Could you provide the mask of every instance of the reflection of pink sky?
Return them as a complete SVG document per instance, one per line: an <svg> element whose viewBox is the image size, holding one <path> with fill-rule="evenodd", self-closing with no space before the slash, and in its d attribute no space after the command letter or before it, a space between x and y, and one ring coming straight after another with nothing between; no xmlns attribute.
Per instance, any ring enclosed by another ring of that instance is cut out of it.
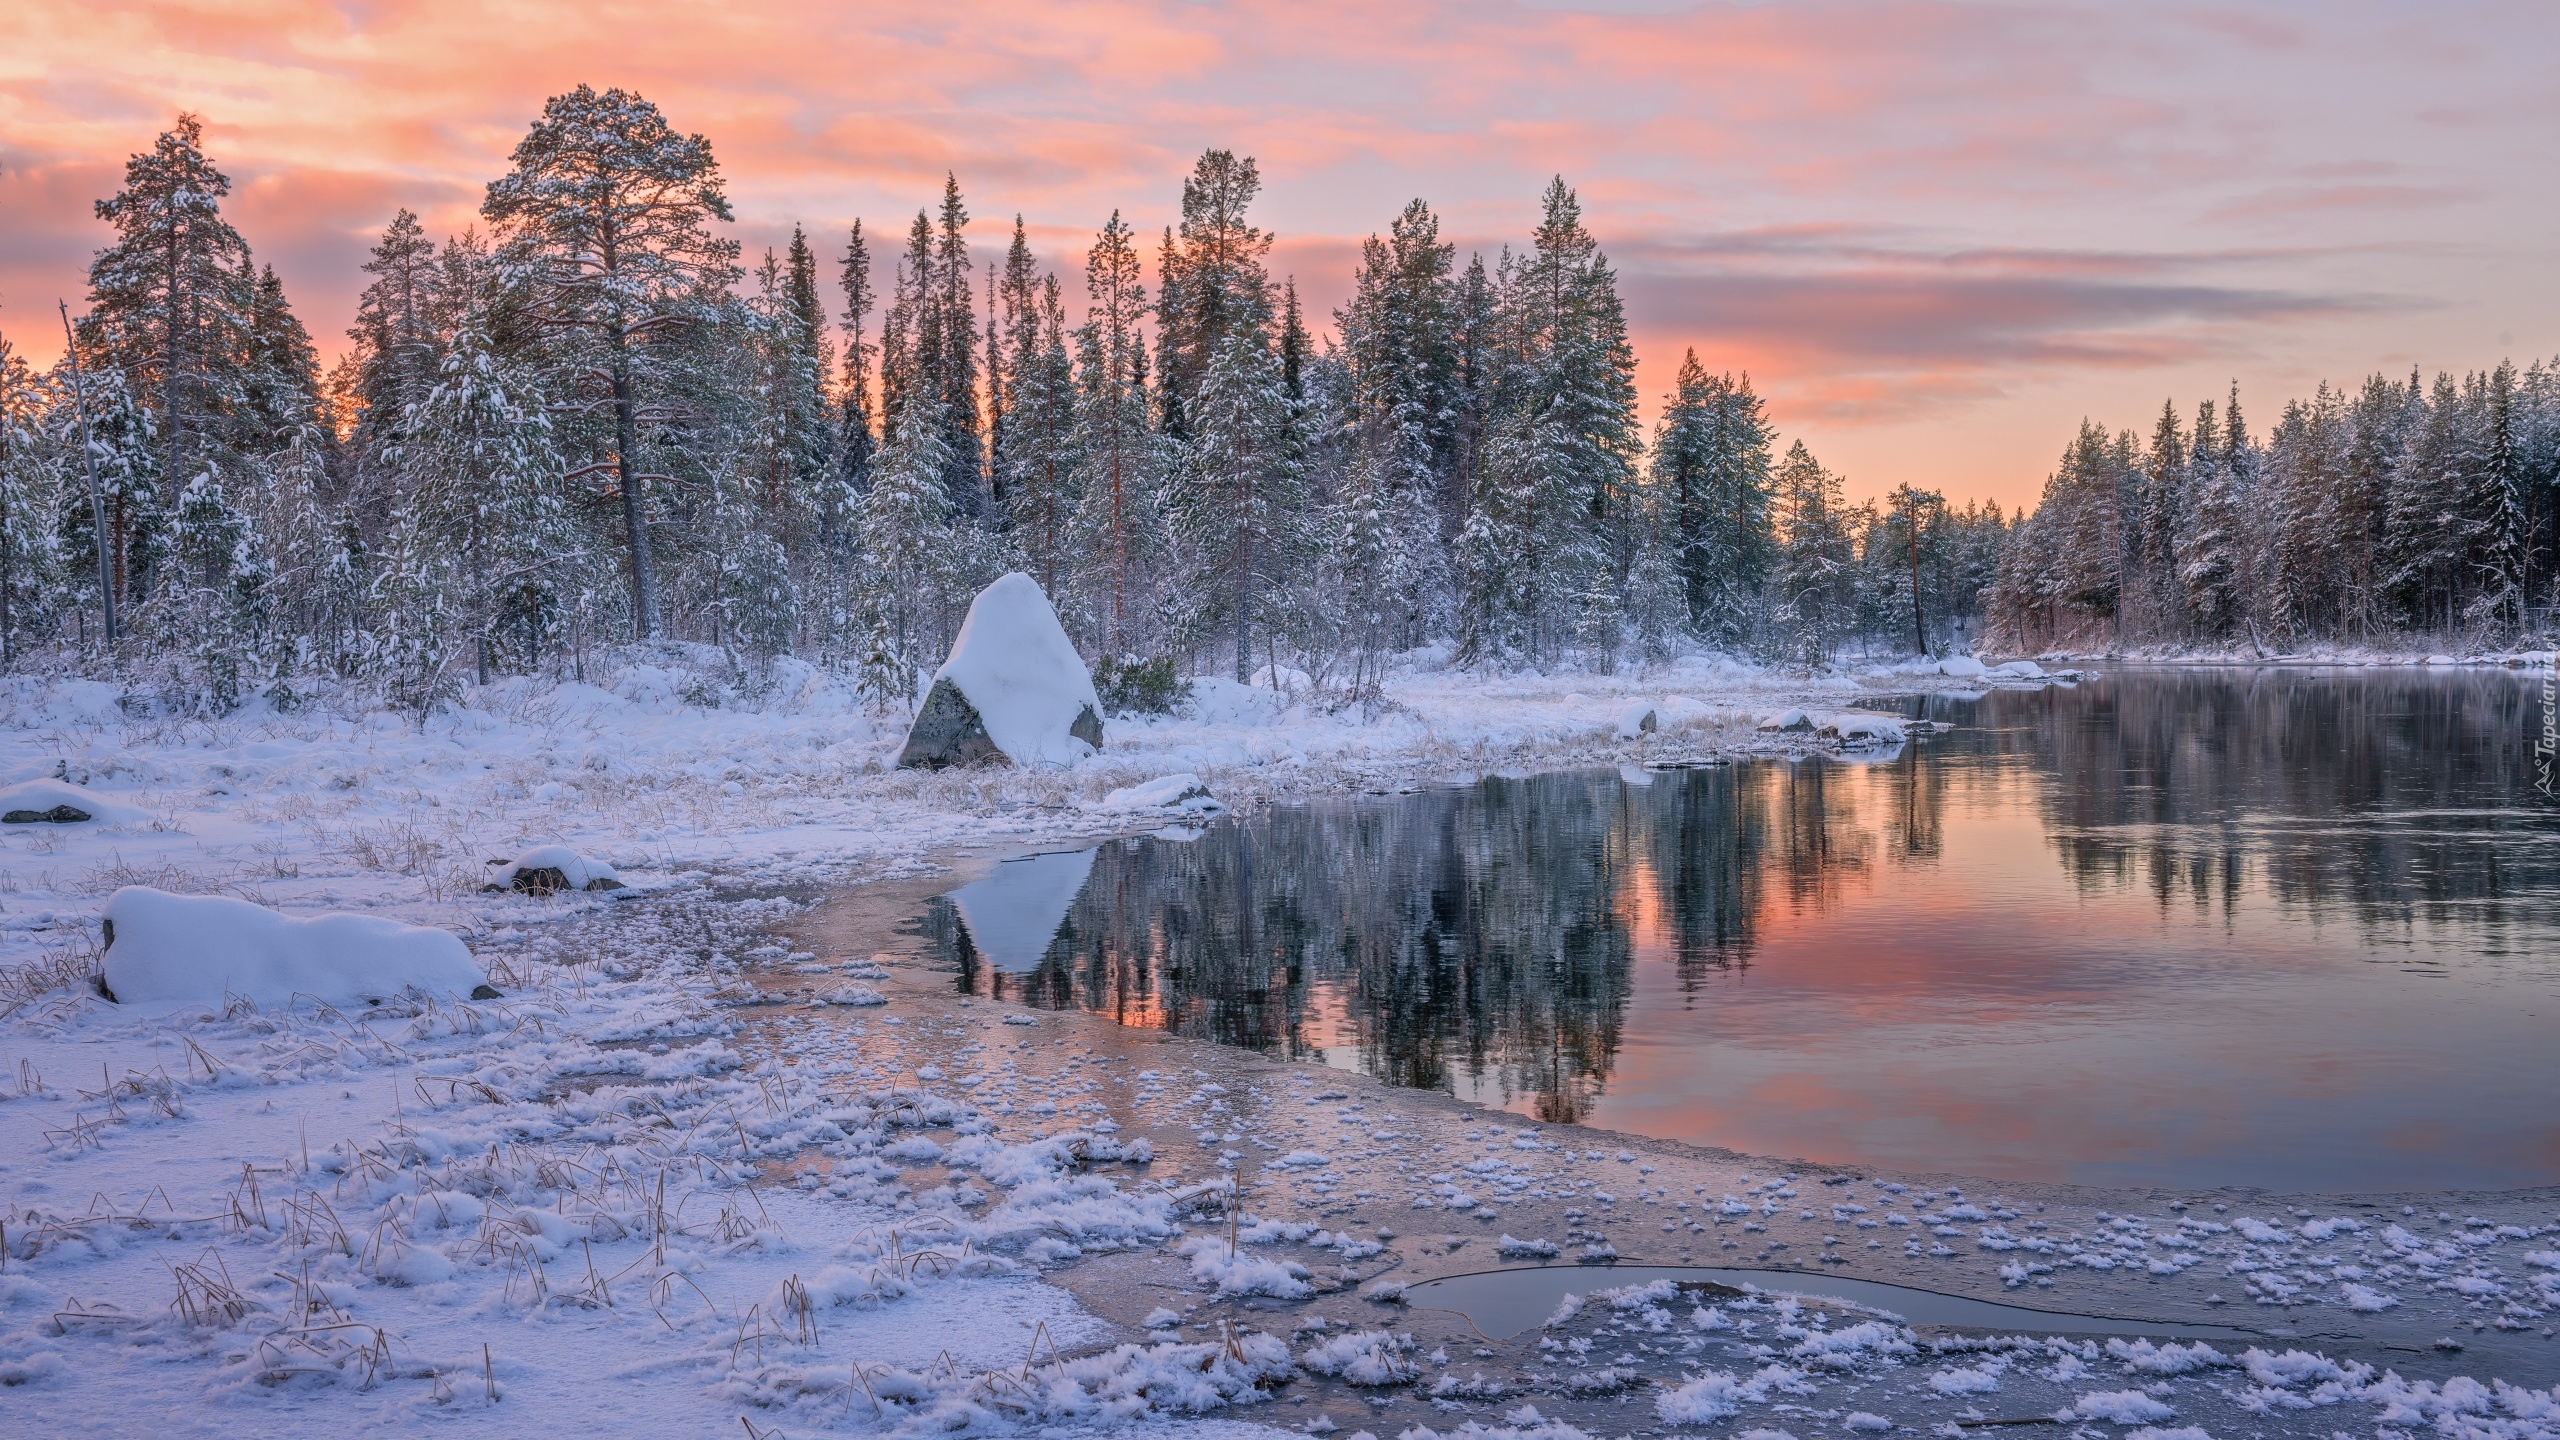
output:
<svg viewBox="0 0 2560 1440"><path fill-rule="evenodd" d="M1781 421L1871 495L1907 478L2014 503L2029 499L2081 414L2143 426L2167 393L2189 402L2240 378L2261 420L2317 379L2560 351L2552 187L2524 184L2560 114L2560 12L2528 4L2340 5L2289 16L2241 6L2075 8L1914 0L1769 6L1654 3L1180 4L700 6L641 0L607 10L463 0L326 5L310 0L30 0L0 14L0 327L39 360L53 353L38 321L102 237L88 206L180 106L204 112L241 230L280 270L326 349L348 321L364 246L397 204L458 229L544 97L581 80L639 88L723 156L748 244L775 244L798 219L829 245L857 213L892 235L954 169L970 195L982 254L1020 211L1046 260L1068 261L1115 205L1144 231L1170 220L1181 174L1201 147L1224 144L1261 157L1278 260L1322 313L1343 298L1357 241L1420 193L1469 249L1523 239L1539 186L1556 171L1573 180L1623 277L1649 400L1684 347L1756 375Z"/></svg>
<svg viewBox="0 0 2560 1440"><path fill-rule="evenodd" d="M2517 1135L2519 1118L2548 1114L2550 995L2467 969L2414 995L2397 964L2338 958L2339 931L2313 938L2252 889L2226 928L2164 923L2157 902L2136 886L2058 893L2055 855L2020 766L1962 771L1977 788L1944 811L1944 858L1919 866L1876 858L1833 908L1766 906L1747 969L1706 972L1686 989L1658 878L1639 865L1618 907L1632 929L1635 966L1622 1046L1590 1124L1834 1166L1866 1164L2016 1179L2123 1180L2108 1156L2186 1156L2218 1182L2285 1184L2287 1176L2251 1171L2254 1142L2277 1128L2319 1134L2336 1167L2295 1185L2352 1188L2560 1179L2560 1116ZM1834 813L1873 830L1887 819L1892 769L1833 769L1826 782ZM2401 1119L2460 1069L2464 1093L2510 1098L2445 1122Z"/></svg>

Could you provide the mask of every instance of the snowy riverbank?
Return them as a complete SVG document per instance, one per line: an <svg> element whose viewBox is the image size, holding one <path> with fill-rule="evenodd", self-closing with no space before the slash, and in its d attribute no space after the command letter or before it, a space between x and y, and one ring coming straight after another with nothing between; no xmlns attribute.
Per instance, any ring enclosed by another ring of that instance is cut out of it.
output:
<svg viewBox="0 0 2560 1440"><path fill-rule="evenodd" d="M2115 1194L1789 1166L1551 1125L1102 1021L958 999L901 925L920 901L1006 849L1150 821L1104 806L1114 789L1187 770L1232 802L1391 787L1435 777L1808 747L1818 732L1758 728L1797 708L1823 719L1918 676L1799 679L1706 663L1645 677L1408 675L1376 723L1310 713L1269 692L1208 684L1193 717L1114 729L1102 756L1066 771L915 775L881 768L900 740L804 672L748 704L667 667L636 668L608 687L503 687L421 729L399 716L250 715L216 723L128 721L105 689L12 681L0 727L0 785L61 773L118 818L0 830L0 1011L0 1403L30 1431L342 1434L437 1418L493 1434L935 1431L1242 1422L1344 1432L1823 1434L2070 1413L2062 1428L2325 1435L2343 1427L2527 1437L2560 1430L2548 1313L2560 1300L2555 1198ZM460 932L503 996L471 1003L122 1006L48 981L94 956L97 910L119 884L252 897L294 913L352 909ZM1917 1331L1838 1308L1630 1291L1516 1336L1482 1336L1454 1313L1384 1303L1379 1289L1549 1256L1841 1273L2031 1306L2257 1331L2192 1347ZM482 891L490 860L549 840L610 862L630 889L542 898ZM1229 1232L1223 1184L1241 1175L1247 1216Z"/></svg>

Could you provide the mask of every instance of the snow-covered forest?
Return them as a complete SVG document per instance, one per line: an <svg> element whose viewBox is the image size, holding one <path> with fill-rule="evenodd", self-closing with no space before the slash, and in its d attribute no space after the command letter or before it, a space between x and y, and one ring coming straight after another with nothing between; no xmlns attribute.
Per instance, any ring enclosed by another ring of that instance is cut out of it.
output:
<svg viewBox="0 0 2560 1440"><path fill-rule="evenodd" d="M1906 485L1860 505L1801 442L1783 446L1748 378L1686 357L1645 426L1617 278L1559 177L1521 245L1463 259L1420 199L1364 243L1351 300L1325 323L1271 267L1254 160L1213 149L1181 184L1179 223L1144 236L1116 212L1098 226L1079 275L1043 269L1017 216L1002 254L973 253L957 177L899 233L864 226L750 256L718 229L733 217L713 149L632 93L581 88L548 102L466 232L437 239L403 209L374 244L350 345L327 372L276 276L222 213L229 185L189 116L128 163L69 357L39 374L0 336L0 631L9 664L114 669L162 708L218 710L353 683L417 713L500 674L584 675L598 648L660 637L721 646L743 677L783 653L835 670L884 707L908 701L980 585L1013 568L1042 582L1115 705L1145 705L1182 673L1296 671L1345 700L1376 694L1385 658L1424 649L1471 665L1608 668L1703 646L1769 660L1947 647L1990 621L2004 645L2514 632L2527 620L2533 556L2552 554L2560 374L2546 367L2319 394L2253 440L2233 398L2187 427L2171 410L2150 442L2085 426L2029 520Z"/></svg>
<svg viewBox="0 0 2560 1440"><path fill-rule="evenodd" d="M2509 362L2462 378L2373 375L2352 391L2322 384L2309 400L2290 400L2263 441L2250 435L2236 385L2223 401L2202 400L2191 427L2166 403L2148 439L2085 421L2047 485L2039 508L2014 529L1985 602L1998 641L2016 647L2245 644L2258 648L2407 637L2447 649L2512 642L2548 624L2560 521L2560 360L2519 371Z"/></svg>
<svg viewBox="0 0 2560 1440"><path fill-rule="evenodd" d="M899 235L864 225L753 257L718 232L731 213L712 148L632 94L583 88L550 101L486 196L481 225L439 241L403 210L374 245L350 346L326 374L280 283L222 214L228 183L189 116L129 162L69 361L42 373L6 359L0 595L11 663L99 664L111 624L119 669L166 705L219 707L354 680L416 709L501 673L581 674L596 647L656 636L725 646L743 669L785 652L839 671L887 703L939 656L975 588L1010 568L1039 578L1111 688L1137 695L1152 675L1279 664L1347 697L1375 689L1382 656L1429 646L1474 663L1604 667L1695 644L1823 657L1859 635L1906 648L1965 623L1996 561L2004 517L1905 487L1882 509L1858 505L1800 443L1783 453L1748 378L1684 361L1647 437L1617 281L1565 182L1551 184L1524 245L1462 259L1419 199L1364 244L1354 297L1324 325L1270 269L1252 159L1211 150L1181 185L1180 224L1143 236L1117 213L1101 221L1079 275L1044 271L1018 217L1002 254L973 254L957 179Z"/></svg>

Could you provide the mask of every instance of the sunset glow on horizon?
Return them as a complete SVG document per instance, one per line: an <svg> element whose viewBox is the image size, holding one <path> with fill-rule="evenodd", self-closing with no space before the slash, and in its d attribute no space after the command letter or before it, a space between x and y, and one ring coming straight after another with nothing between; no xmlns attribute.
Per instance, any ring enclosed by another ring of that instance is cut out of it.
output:
<svg viewBox="0 0 2560 1440"><path fill-rule="evenodd" d="M828 257L859 215L882 255L950 171L968 199L980 278L1018 213L1079 306L1083 248L1115 208L1146 237L1173 219L1182 176L1208 146L1256 156L1265 182L1256 213L1319 324L1348 296L1360 242L1420 195L1464 255L1525 244L1546 178L1562 173L1620 274L1649 414L1687 346L1713 369L1750 371L1786 439L1803 438L1864 497L1909 480L1964 498L2030 504L2081 417L2145 428L2165 397L2191 407L2236 380L2261 431L2285 399L2371 372L2476 368L2560 351L2560 205L2546 176L2560 121L2560 11L2528 4L2142 7L1938 3L1717 5L1641 0L1540 3L906 5L697 7L642 0L605 10L468 1L31 4L0 14L0 332L40 364L59 351L55 296L80 307L85 263L109 234L90 207L182 109L205 117L207 149L235 182L227 210L331 356L343 345L367 247L401 205L440 235L474 224L482 193L547 97L581 83L634 88L715 147L750 256L802 225Z"/></svg>

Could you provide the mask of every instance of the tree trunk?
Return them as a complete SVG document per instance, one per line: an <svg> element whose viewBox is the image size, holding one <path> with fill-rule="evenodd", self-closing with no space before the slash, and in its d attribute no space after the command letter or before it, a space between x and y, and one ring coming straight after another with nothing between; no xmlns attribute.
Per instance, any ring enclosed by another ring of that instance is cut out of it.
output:
<svg viewBox="0 0 2560 1440"><path fill-rule="evenodd" d="M168 427L166 484L168 509L174 514L179 503L182 463L183 408L181 384L182 287L180 281L183 240L179 229L172 227L166 279L167 301L164 340L164 418Z"/></svg>
<svg viewBox="0 0 2560 1440"><path fill-rule="evenodd" d="M658 627L656 592L639 477L632 462L636 444L636 420L624 331L618 320L608 326L607 335L613 350L613 392L617 441L616 472L628 538L636 639L646 641L653 637Z"/></svg>
<svg viewBox="0 0 2560 1440"><path fill-rule="evenodd" d="M1910 526L1910 555L1916 651L1924 657L1928 654L1922 610L1920 569L1917 545L1918 524L1915 518Z"/></svg>
<svg viewBox="0 0 2560 1440"><path fill-rule="evenodd" d="M1240 538L1237 550L1237 584L1234 626L1234 641L1236 649L1235 678L1239 684L1249 683L1251 678L1252 588L1249 543Z"/></svg>

